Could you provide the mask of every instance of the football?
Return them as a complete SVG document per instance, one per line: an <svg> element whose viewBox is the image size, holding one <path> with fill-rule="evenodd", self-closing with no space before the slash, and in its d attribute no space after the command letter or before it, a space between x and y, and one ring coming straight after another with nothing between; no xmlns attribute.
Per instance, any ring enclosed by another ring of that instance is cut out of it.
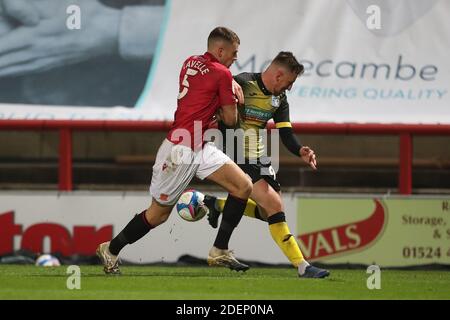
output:
<svg viewBox="0 0 450 320"><path fill-rule="evenodd" d="M204 196L201 192L191 189L183 192L178 201L176 207L177 212L179 216L183 219L187 221L197 221L203 218L206 214L208 210L204 203L203 204Z"/></svg>
<svg viewBox="0 0 450 320"><path fill-rule="evenodd" d="M43 254L38 257L35 263L37 267L38 266L43 266L47 267L56 266L60 266L60 264L59 260L55 257L49 254Z"/></svg>

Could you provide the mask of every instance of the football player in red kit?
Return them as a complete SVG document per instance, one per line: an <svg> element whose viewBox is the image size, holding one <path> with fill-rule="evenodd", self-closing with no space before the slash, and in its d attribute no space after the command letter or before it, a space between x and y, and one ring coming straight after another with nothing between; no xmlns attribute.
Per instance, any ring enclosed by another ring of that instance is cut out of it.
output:
<svg viewBox="0 0 450 320"><path fill-rule="evenodd" d="M214 120L214 115L219 112L222 121L230 126L234 126L237 120L237 99L233 91L233 79L229 68L236 59L240 42L239 37L230 29L223 27L217 27L209 34L206 54L191 56L184 62L180 73L178 103L172 128L158 150L153 170L150 188L152 200L149 208L134 216L121 232L110 241L100 244L97 249L97 254L103 263L105 274L120 274L118 263L118 256L122 248L139 240L151 230L167 220L175 204L194 176L213 181L225 189L229 194L223 210L223 217L214 243L208 255L208 264L214 266L224 266L237 271L249 269L247 265L239 262L228 248L228 244L233 231L241 219L249 196L252 191L252 182L235 163L212 143L203 141L203 134Z"/></svg>

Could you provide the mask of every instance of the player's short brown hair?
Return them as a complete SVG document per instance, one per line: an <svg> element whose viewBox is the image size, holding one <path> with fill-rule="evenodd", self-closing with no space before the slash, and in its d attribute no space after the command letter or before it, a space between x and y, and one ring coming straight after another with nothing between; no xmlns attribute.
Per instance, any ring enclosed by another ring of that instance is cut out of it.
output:
<svg viewBox="0 0 450 320"><path fill-rule="evenodd" d="M228 42L231 44L235 43L240 44L240 40L238 36L235 32L228 28L224 27L215 27L217 28L213 29L209 35L208 40L208 48L215 41L219 40L223 40Z"/></svg>
<svg viewBox="0 0 450 320"><path fill-rule="evenodd" d="M292 52L287 52L281 51L283 52L279 52L277 56L273 59L272 63L284 66L285 67L290 71L295 74L300 75L304 72L304 66L298 62L298 61L295 57Z"/></svg>

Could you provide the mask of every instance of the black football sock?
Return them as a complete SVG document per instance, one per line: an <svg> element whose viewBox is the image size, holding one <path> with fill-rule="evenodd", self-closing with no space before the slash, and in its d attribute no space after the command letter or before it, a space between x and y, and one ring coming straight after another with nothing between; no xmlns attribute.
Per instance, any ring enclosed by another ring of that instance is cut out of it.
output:
<svg viewBox="0 0 450 320"><path fill-rule="evenodd" d="M224 207L222 215L222 219L215 242L214 241L214 246L220 249L228 249L228 244L234 229L239 223L243 215L244 210L247 204L247 199L241 199L233 196L229 194Z"/></svg>
<svg viewBox="0 0 450 320"><path fill-rule="evenodd" d="M135 215L134 217L126 226L115 238L111 240L109 247L109 251L114 255L118 255L122 248L126 246L127 244L131 244L142 238L144 236L153 228L148 222L145 216L145 210L139 214Z"/></svg>

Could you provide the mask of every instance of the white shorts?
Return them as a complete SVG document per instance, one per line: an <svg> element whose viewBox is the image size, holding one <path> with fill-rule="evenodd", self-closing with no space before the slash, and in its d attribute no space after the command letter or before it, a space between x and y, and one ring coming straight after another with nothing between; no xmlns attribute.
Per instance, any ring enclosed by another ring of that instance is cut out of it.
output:
<svg viewBox="0 0 450 320"><path fill-rule="evenodd" d="M158 150L153 170L150 188L150 193L157 202L164 205L174 205L178 199L189 184L195 175L202 180L217 170L226 163L232 161L229 157L220 150L211 142L206 143L201 150L194 152L191 148L181 145L177 145L165 139Z"/></svg>

